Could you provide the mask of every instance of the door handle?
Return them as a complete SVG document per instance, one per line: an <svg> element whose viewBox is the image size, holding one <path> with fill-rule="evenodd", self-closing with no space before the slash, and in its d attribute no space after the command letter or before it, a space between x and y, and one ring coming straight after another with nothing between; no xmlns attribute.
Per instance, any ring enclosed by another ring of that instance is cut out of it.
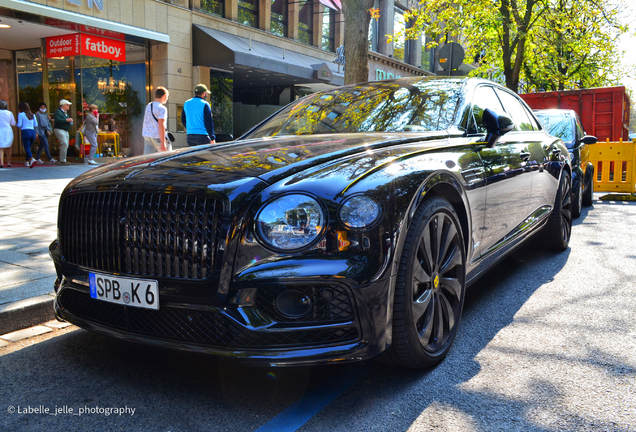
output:
<svg viewBox="0 0 636 432"><path fill-rule="evenodd" d="M520 155L521 159L525 161L528 161L531 155L531 153L522 151L519 155Z"/></svg>

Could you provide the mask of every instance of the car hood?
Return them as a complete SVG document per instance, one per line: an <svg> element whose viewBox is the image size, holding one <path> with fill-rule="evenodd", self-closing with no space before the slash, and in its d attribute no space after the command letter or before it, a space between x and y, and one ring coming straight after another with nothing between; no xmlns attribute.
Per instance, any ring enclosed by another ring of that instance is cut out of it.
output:
<svg viewBox="0 0 636 432"><path fill-rule="evenodd" d="M144 184L169 185L175 187L211 187L215 188L242 184L251 179L271 184L319 164L338 158L371 151L378 148L410 142L433 140L448 136L444 133L397 133L341 134L290 136L240 141L181 149L173 152L135 157L89 171L70 183L69 188L104 187L110 184L121 188L128 184Z"/></svg>

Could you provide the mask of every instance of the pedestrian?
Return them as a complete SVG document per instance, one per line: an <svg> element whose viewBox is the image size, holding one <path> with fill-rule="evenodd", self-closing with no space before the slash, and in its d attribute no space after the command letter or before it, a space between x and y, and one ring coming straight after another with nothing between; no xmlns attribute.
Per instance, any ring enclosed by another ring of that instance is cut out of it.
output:
<svg viewBox="0 0 636 432"><path fill-rule="evenodd" d="M94 161L94 157L98 147L97 139L97 135L99 131L98 127L99 123L99 117L98 106L92 103L89 107L89 112L86 114L84 126L84 135L91 145L90 150L89 156L86 163L93 165L98 165L98 163Z"/></svg>
<svg viewBox="0 0 636 432"><path fill-rule="evenodd" d="M12 146L14 137L14 133L12 127L16 125L15 117L12 112L8 110L8 103L4 100L0 100L0 168L5 168L4 159L5 151L7 154L7 167L12 167L11 162Z"/></svg>
<svg viewBox="0 0 636 432"><path fill-rule="evenodd" d="M189 146L193 146L207 144L215 144L215 139L214 128L212 115L209 103L206 100L210 90L203 84L199 84L194 88L195 96L184 103L181 118L182 123L187 131L187 142Z"/></svg>
<svg viewBox="0 0 636 432"><path fill-rule="evenodd" d="M39 106L38 110L35 114L38 125L36 129L36 133L39 139L39 146L35 157L38 164L45 164L40 158L42 151L44 151L51 164L58 162L50 155L48 137L52 134L52 129L50 116L46 113L48 108L46 103L41 102Z"/></svg>
<svg viewBox="0 0 636 432"><path fill-rule="evenodd" d="M22 142L26 155L26 160L25 165L32 169L36 162L36 161L31 152L31 147L35 140L36 135L35 130L38 125L36 119L27 102L21 102L19 105L19 110L17 126L21 131L21 136Z"/></svg>
<svg viewBox="0 0 636 432"><path fill-rule="evenodd" d="M169 97L169 91L164 87L160 86L155 89L155 100L147 105L145 110L143 122L142 134L144 138L144 154L150 154L158 152L168 151L172 150L171 144L167 138L167 109L165 105Z"/></svg>
<svg viewBox="0 0 636 432"><path fill-rule="evenodd" d="M69 117L68 112L72 103L65 99L60 100L60 107L54 112L54 133L57 138L60 145L59 156L59 163L67 165L70 164L67 160L67 152L69 144L69 130L72 124L73 119Z"/></svg>

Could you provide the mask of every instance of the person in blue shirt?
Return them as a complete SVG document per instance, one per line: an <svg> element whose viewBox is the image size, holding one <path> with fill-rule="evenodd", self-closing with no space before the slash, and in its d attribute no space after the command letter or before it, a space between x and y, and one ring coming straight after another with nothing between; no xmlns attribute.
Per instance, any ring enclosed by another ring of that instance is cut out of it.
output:
<svg viewBox="0 0 636 432"><path fill-rule="evenodd" d="M36 118L31 111L27 102L21 102L19 105L19 111L17 127L21 129L21 135L22 141L26 154L26 160L25 165L31 168L35 165L36 161L31 152L31 147L34 142L36 135L35 130L38 126Z"/></svg>
<svg viewBox="0 0 636 432"><path fill-rule="evenodd" d="M184 103L181 117L181 121L187 132L187 142L189 146L193 146L207 144L215 144L215 138L213 120L209 103L206 100L210 90L203 84L199 84L194 88L195 96Z"/></svg>

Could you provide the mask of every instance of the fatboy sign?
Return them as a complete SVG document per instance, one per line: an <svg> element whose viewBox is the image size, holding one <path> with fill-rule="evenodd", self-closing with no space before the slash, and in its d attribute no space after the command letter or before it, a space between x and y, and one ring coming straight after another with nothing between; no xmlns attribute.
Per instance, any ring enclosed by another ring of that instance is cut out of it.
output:
<svg viewBox="0 0 636 432"><path fill-rule="evenodd" d="M81 34L81 54L95 57L124 62L126 61L126 50L125 41L110 39L91 35Z"/></svg>
<svg viewBox="0 0 636 432"><path fill-rule="evenodd" d="M126 51L125 42L121 40L110 39L89 34L76 34L47 38L47 57L58 57L67 56L84 55L118 61L122 62L126 62Z"/></svg>
<svg viewBox="0 0 636 432"><path fill-rule="evenodd" d="M101 11L103 11L103 4L104 0L86 0L87 2L88 7L91 8L94 6ZM80 6L83 4L83 0L66 0L71 4Z"/></svg>

